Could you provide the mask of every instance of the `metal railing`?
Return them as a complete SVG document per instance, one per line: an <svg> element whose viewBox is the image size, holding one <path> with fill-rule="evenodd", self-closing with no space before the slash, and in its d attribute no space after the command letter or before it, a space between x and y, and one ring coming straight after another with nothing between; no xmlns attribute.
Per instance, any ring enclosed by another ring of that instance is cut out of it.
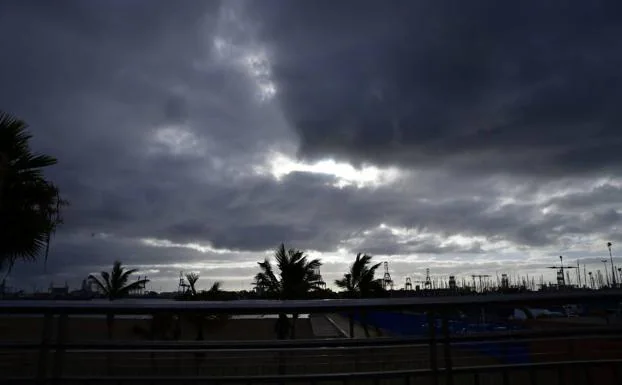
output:
<svg viewBox="0 0 622 385"><path fill-rule="evenodd" d="M509 330L491 333L457 334L450 331L450 315L458 309L473 310L573 304L618 304L622 299L622 290L604 292L550 293L448 297L423 297L351 300L188 302L153 303L149 301L129 303L81 301L0 300L0 315L5 316L5 325L18 323L38 325L37 335L27 339L13 339L4 334L0 323L0 364L7 363L0 371L0 382L5 383L209 383L221 384L244 383L374 383L419 383L459 385L464 384L538 384L543 383L622 384L622 328L616 323L602 325L546 329ZM176 340L125 338L121 339L77 340L70 337L78 315L170 315L181 318L201 314L217 315L266 314L332 314L346 318L354 314L367 314L374 311L393 312L407 311L426 315L426 333L422 335L353 339L346 338L256 341ZM519 355L524 362L512 361Z"/></svg>

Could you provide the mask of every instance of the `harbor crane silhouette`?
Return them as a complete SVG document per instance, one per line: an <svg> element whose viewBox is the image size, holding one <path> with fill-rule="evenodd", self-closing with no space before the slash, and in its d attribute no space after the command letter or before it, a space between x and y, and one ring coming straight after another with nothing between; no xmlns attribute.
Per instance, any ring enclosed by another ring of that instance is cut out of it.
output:
<svg viewBox="0 0 622 385"><path fill-rule="evenodd" d="M564 269L575 269L578 267L574 266L566 265L566 267L563 263L563 256L559 256L560 261L560 265L558 266L549 266L546 268L558 270L557 271L557 283L558 287L564 287L566 284L566 279L564 273Z"/></svg>

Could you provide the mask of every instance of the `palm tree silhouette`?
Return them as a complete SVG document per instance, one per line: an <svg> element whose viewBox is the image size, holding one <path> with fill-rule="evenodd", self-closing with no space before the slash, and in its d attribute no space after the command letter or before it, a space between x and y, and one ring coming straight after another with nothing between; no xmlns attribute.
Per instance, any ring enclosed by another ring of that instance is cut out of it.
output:
<svg viewBox="0 0 622 385"><path fill-rule="evenodd" d="M126 270L122 265L122 262L118 260L114 262L111 272L103 271L100 273L100 277L91 274L87 277L92 280L96 284L103 295L110 300L120 299L128 296L133 291L139 289L150 280L146 279L142 279L128 283L129 277L137 271L137 269L130 269Z"/></svg>
<svg viewBox="0 0 622 385"><path fill-rule="evenodd" d="M222 293L221 286L221 282L214 282L209 290L198 292L196 288L196 284L201 276L196 273L189 273L185 275L190 288L186 294L182 299L190 301L215 300L219 298ZM196 340L204 340L204 328L217 324L221 324L229 318L224 315L208 315L201 313L190 313L185 317L195 326L196 332Z"/></svg>
<svg viewBox="0 0 622 385"><path fill-rule="evenodd" d="M1 284L2 286L17 260L34 261L42 254L47 262L51 235L62 222L60 215L61 207L68 203L61 198L58 187L46 179L43 174L43 169L57 163L56 158L42 154L36 154L31 151L29 143L32 136L27 131L26 123L6 113L0 112L0 269L7 269Z"/></svg>
<svg viewBox="0 0 622 385"><path fill-rule="evenodd" d="M185 275L186 279L187 280L190 287L190 293L191 295L195 295L197 294L196 287L196 283L200 277L199 274L195 273L189 273Z"/></svg>
<svg viewBox="0 0 622 385"><path fill-rule="evenodd" d="M352 296L360 298L367 298L378 294L383 291L381 279L375 279L375 273L381 263L371 265L372 256L364 254L358 253L355 260L351 266L348 273L344 274L344 277L335 281L335 285L344 290Z"/></svg>
<svg viewBox="0 0 622 385"><path fill-rule="evenodd" d="M321 265L320 259L315 259L309 260L302 250L292 249L287 250L282 243L275 251L276 268L280 271L278 277L270 260L267 258L262 262L258 262L261 271L255 277L255 284L262 289L270 297L283 300L302 299L306 298L309 292L320 289L321 281L321 277L317 274L317 270ZM293 313L292 318L290 338L295 338L295 324L298 317L298 313ZM286 316L282 313L279 317L281 324L285 324ZM286 334L283 329L278 333L280 338L284 338Z"/></svg>
<svg viewBox="0 0 622 385"><path fill-rule="evenodd" d="M381 280L375 278L375 273L381 263L371 265L372 256L364 254L358 253L354 262L350 267L349 272L344 274L344 277L335 281L336 286L345 290L348 296L356 298L368 298L378 295L384 291ZM361 322L366 336L369 337L369 330L366 322ZM353 329L353 315L350 313L350 328Z"/></svg>
<svg viewBox="0 0 622 385"><path fill-rule="evenodd" d="M136 269L131 269L127 270L122 266L122 262L118 260L114 262L111 272L103 271L100 273L100 277L91 274L87 277L94 282L102 294L111 301L126 297L133 291L143 287L150 280L146 279L141 279L128 283L130 276L138 270ZM114 314L110 312L107 316L108 337L112 339L113 331Z"/></svg>

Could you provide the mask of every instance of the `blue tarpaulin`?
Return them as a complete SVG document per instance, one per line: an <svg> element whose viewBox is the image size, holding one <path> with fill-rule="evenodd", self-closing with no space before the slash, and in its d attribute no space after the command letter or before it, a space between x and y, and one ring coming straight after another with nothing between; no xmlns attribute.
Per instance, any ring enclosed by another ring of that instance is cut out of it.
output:
<svg viewBox="0 0 622 385"><path fill-rule="evenodd" d="M428 332L428 320L426 314L391 312L373 311L365 313L364 322L369 326L386 330L395 335L412 336L426 336ZM527 363L530 359L528 343L519 342L499 343L495 342L460 344L461 348L472 350L491 356L503 363ZM452 335L482 332L489 332L510 330L510 326L499 323L474 324L463 320L449 320L448 327ZM441 319L435 319L435 327L437 335L441 334L442 327ZM354 314L355 321L362 322L361 314Z"/></svg>

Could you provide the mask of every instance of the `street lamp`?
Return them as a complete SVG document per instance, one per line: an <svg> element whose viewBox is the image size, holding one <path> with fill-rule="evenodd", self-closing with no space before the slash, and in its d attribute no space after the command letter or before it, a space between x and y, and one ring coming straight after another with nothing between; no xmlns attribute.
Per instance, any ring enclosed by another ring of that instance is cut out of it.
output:
<svg viewBox="0 0 622 385"><path fill-rule="evenodd" d="M616 283L615 269L613 261L611 247L612 247L612 243L608 241L607 246L609 251L610 257L611 266L612 272L612 286L615 287L617 286Z"/></svg>

